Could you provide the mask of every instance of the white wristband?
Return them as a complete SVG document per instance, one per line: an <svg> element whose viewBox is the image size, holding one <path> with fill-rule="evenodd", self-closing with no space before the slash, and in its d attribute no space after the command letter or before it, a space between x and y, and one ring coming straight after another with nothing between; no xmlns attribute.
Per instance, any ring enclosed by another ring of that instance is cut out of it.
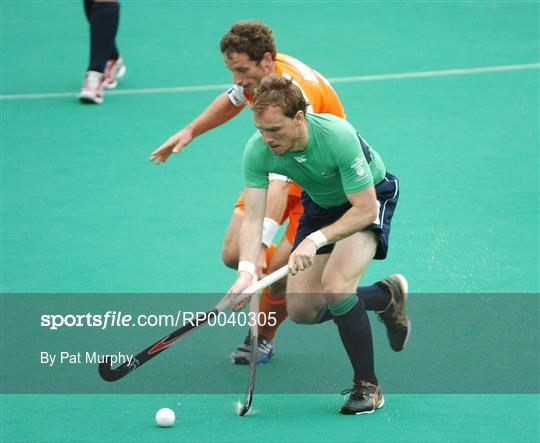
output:
<svg viewBox="0 0 540 443"><path fill-rule="evenodd" d="M238 272L244 271L249 273L253 275L256 275L256 268L255 264L249 261L240 261L238 265Z"/></svg>
<svg viewBox="0 0 540 443"><path fill-rule="evenodd" d="M234 84L228 89L227 94L230 101L233 105L233 106L238 107L244 105L247 101L247 100L244 94L244 90L241 86Z"/></svg>
<svg viewBox="0 0 540 443"><path fill-rule="evenodd" d="M270 182L273 181L280 181L291 182L291 181L287 176L275 173L269 173L268 175L268 179Z"/></svg>
<svg viewBox="0 0 540 443"><path fill-rule="evenodd" d="M262 237L261 241L266 247L270 247L277 232L279 228L279 224L274 220L265 216L263 223Z"/></svg>
<svg viewBox="0 0 540 443"><path fill-rule="evenodd" d="M305 238L307 238L313 241L318 249L328 244L328 241L325 235L319 230L312 233Z"/></svg>

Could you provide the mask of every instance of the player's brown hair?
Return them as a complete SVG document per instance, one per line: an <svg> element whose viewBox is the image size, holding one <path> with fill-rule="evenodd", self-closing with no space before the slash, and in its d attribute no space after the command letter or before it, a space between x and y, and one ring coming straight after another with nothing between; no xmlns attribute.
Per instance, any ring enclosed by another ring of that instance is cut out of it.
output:
<svg viewBox="0 0 540 443"><path fill-rule="evenodd" d="M223 54L227 55L232 52L249 54L248 55L252 61L260 62L266 52L270 52L274 60L276 57L276 44L271 29L263 23L259 21L244 21L233 24L229 31L223 36L220 42L220 49Z"/></svg>
<svg viewBox="0 0 540 443"><path fill-rule="evenodd" d="M269 106L274 106L280 108L285 117L294 118L299 110L306 114L307 103L299 87L295 86L292 81L276 74L270 74L263 79L258 88L254 97L252 106L253 112L258 113L262 112Z"/></svg>

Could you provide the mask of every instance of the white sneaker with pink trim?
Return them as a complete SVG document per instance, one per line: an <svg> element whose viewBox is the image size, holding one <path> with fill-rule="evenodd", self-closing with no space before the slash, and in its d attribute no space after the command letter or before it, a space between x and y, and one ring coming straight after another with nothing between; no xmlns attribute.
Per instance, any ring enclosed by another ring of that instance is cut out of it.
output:
<svg viewBox="0 0 540 443"><path fill-rule="evenodd" d="M118 59L112 59L108 61L105 70L105 78L104 82L105 88L110 89L115 89L118 83L118 80L124 76L126 72L126 67L123 58L119 57Z"/></svg>
<svg viewBox="0 0 540 443"><path fill-rule="evenodd" d="M101 104L104 99L104 74L96 71L87 71L84 79L83 86L78 96L80 101L86 103L90 103Z"/></svg>

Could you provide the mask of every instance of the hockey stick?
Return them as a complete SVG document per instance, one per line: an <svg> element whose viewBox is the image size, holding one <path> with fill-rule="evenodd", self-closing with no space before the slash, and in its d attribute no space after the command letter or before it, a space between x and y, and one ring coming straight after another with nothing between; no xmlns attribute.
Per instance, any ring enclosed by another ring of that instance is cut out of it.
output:
<svg viewBox="0 0 540 443"><path fill-rule="evenodd" d="M194 321L174 331L165 337L151 345L134 356L130 364L127 362L113 369L109 361L104 362L99 364L99 374L105 381L112 382L119 380L159 354L181 339L190 332L205 324L209 319L230 308L232 303L229 297L225 296L214 308L208 311ZM288 275L288 266L283 267L252 285L240 294L233 303L237 304L244 300L249 296L261 290Z"/></svg>
<svg viewBox="0 0 540 443"><path fill-rule="evenodd" d="M259 296L259 292L252 295L250 302L250 312L254 313L255 322L251 327L251 356L249 372L248 386L244 402L239 412L239 416L244 416L249 410L252 403L256 377L256 371L258 360L258 330Z"/></svg>

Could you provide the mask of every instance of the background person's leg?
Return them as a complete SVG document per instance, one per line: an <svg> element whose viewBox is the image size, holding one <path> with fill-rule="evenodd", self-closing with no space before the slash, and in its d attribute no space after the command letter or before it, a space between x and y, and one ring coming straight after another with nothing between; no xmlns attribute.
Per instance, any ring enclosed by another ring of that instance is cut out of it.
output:
<svg viewBox="0 0 540 443"><path fill-rule="evenodd" d="M109 59L114 58L118 58L118 52L115 42L119 21L119 13L120 5L115 1L111 1L95 0L92 9L90 20L90 58L88 67L88 71L94 71L104 73L106 65Z"/></svg>
<svg viewBox="0 0 540 443"><path fill-rule="evenodd" d="M115 1L93 0L95 1L85 0L84 4L85 14L90 24L90 52L88 68L83 82L83 86L79 94L79 98L81 102L99 104L104 101L104 87L116 87L117 79L125 74L125 66L119 56L115 41L119 20L119 4Z"/></svg>
<svg viewBox="0 0 540 443"><path fill-rule="evenodd" d="M92 9L94 1L95 0L83 0L85 13L87 19L90 24L90 22Z"/></svg>

